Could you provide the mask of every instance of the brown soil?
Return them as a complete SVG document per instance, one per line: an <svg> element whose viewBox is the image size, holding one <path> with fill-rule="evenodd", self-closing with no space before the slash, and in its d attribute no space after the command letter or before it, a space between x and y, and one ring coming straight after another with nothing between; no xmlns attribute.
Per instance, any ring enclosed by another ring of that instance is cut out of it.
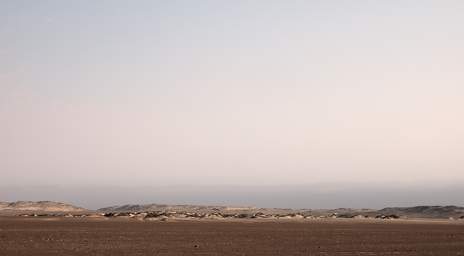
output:
<svg viewBox="0 0 464 256"><path fill-rule="evenodd" d="M115 219L31 218L3 217L0 221L0 256L17 255L464 255L464 226L461 221L449 222L358 220L265 221L201 221L151 222L126 219Z"/></svg>

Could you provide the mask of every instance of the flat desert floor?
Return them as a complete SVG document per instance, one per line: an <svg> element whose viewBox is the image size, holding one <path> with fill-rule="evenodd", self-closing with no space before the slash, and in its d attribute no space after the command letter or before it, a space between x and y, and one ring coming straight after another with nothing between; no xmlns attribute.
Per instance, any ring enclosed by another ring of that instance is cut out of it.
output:
<svg viewBox="0 0 464 256"><path fill-rule="evenodd" d="M464 226L462 221L454 221L348 220L263 221L182 221L152 222L146 221L90 218L84 219L62 218L31 218L1 217L0 222L0 256L17 255L441 255L464 255Z"/></svg>

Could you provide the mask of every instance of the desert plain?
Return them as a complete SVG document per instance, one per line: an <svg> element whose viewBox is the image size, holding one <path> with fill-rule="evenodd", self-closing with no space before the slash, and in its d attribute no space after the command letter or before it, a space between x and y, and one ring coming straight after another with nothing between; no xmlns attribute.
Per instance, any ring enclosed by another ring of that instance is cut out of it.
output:
<svg viewBox="0 0 464 256"><path fill-rule="evenodd" d="M464 221L440 220L393 220L371 219L341 219L279 220L256 219L222 220L190 220L144 221L128 218L110 218L20 217L0 217L0 256L25 255L178 255L390 255L464 255Z"/></svg>

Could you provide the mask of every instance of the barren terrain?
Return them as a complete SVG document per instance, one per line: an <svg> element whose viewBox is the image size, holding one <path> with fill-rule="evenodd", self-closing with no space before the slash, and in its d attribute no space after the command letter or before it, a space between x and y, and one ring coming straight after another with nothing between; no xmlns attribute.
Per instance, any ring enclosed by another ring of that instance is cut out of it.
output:
<svg viewBox="0 0 464 256"><path fill-rule="evenodd" d="M375 220L338 219L292 220L233 220L229 221L219 220L141 221L128 218L77 218L47 217L0 217L0 256L17 255L464 255L464 224L460 221Z"/></svg>

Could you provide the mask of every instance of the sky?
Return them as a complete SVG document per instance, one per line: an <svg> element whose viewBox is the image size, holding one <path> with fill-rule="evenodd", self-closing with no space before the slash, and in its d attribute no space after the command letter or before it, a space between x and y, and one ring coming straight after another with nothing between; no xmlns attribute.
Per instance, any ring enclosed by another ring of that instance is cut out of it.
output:
<svg viewBox="0 0 464 256"><path fill-rule="evenodd" d="M68 196L59 199L86 203L92 196L69 192L80 188L116 190L120 188L132 195L122 200L105 197L106 202L146 201L193 202L281 205L293 197L291 206L333 206L345 204L347 194L360 192L375 194L396 191L395 197L368 201L354 197L352 205L376 206L386 204L446 203L464 204L447 190L464 182L464 29L464 1L335 1L47 1L0 0L0 182L0 200L10 200L52 197L54 188ZM313 195L328 190L339 192L328 195L331 204L317 203ZM289 196L280 202L271 198L283 188ZM301 188L313 197L298 197L292 188ZM253 201L246 197L258 191L268 191ZM132 191L143 187L150 191L145 197ZM164 188L163 199L157 193L157 188ZM195 191L201 191L195 199L190 196ZM414 196L406 191L423 191ZM214 195L224 193L224 201ZM242 197L232 196L239 189Z"/></svg>

